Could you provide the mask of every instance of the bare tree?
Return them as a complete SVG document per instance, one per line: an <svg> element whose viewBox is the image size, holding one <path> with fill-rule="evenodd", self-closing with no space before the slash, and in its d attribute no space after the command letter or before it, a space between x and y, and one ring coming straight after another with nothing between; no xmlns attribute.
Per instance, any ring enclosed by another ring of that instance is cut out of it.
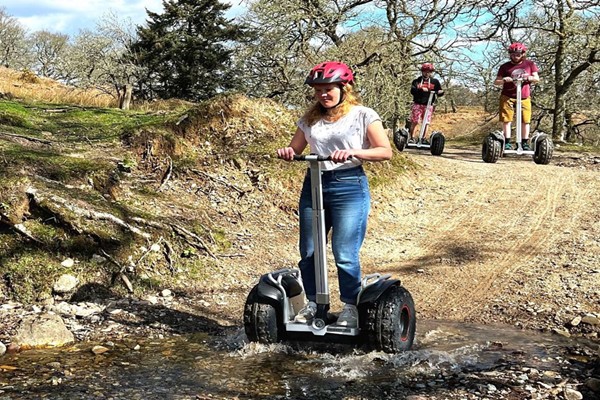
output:
<svg viewBox="0 0 600 400"><path fill-rule="evenodd" d="M552 2L540 2L531 19L533 23L530 29L535 29L539 23L535 36L547 44L540 53L544 53L548 59L544 64L553 71L554 97L553 108L552 134L555 139L568 139L569 134L566 122L567 107L566 103L570 93L576 83L581 81L582 74L589 69L596 63L600 63L600 1L582 1L556 0Z"/></svg>
<svg viewBox="0 0 600 400"><path fill-rule="evenodd" d="M542 81L540 88L543 101L537 104L547 113L552 115L552 137L560 140L568 138L566 119L567 108L566 101L576 82L581 81L584 72L589 70L593 65L600 62L600 0L497 0L487 16L481 15L475 21L474 27L482 27L471 39L483 41L495 41L504 45L514 41L529 42L530 54L540 66Z"/></svg>
<svg viewBox="0 0 600 400"><path fill-rule="evenodd" d="M69 46L69 36L65 34L59 34L43 30L34 32L29 38L35 59L34 69L40 76L56 79L60 78L58 71L59 66L66 53Z"/></svg>
<svg viewBox="0 0 600 400"><path fill-rule="evenodd" d="M406 113L410 103L408 87L421 62L444 58L444 53L454 46L458 45L455 22L458 16L473 11L472 0L344 0L330 1L308 0L282 0L277 2L258 0L250 4L245 20L257 32L253 39L239 48L238 61L255 93L279 98L286 103L300 106L305 100L307 92L301 86L307 70L313 65L327 59L338 60L348 63L355 70L361 93L367 104L376 108L393 129Z"/></svg>
<svg viewBox="0 0 600 400"><path fill-rule="evenodd" d="M26 42L27 32L25 28L13 17L8 14L3 6L0 9L0 64L7 68L19 69L22 68L29 68L30 64L29 55L29 48Z"/></svg>
<svg viewBox="0 0 600 400"><path fill-rule="evenodd" d="M97 25L96 31L82 30L75 36L69 48L69 56L64 58L60 65L60 72L61 80L79 87L93 87L114 96L120 108L128 109L131 99L131 91L142 71L133 63L130 51L130 45L135 39L135 29L130 20L122 21L115 15L110 13L105 15Z"/></svg>

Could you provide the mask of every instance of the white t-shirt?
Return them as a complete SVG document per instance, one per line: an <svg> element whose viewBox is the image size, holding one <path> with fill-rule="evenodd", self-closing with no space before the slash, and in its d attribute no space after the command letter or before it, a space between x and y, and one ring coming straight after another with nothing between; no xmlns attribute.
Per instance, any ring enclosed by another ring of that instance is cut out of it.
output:
<svg viewBox="0 0 600 400"><path fill-rule="evenodd" d="M349 149L367 149L371 147L367 135L367 127L372 123L381 119L379 115L373 109L363 106L356 105L348 113L337 121L331 122L321 119L312 126L308 126L302 118L296 123L303 132L306 140L310 147L310 153L315 154L329 156L334 150ZM344 163L334 163L330 161L323 162L322 166L323 170L343 169L361 165L362 161L356 158L352 158Z"/></svg>

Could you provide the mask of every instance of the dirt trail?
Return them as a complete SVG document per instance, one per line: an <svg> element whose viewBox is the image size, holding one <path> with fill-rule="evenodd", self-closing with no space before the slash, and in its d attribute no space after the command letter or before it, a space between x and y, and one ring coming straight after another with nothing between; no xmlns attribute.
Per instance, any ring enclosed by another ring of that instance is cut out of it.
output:
<svg viewBox="0 0 600 400"><path fill-rule="evenodd" d="M510 322L511 314L493 315L494 304L530 304L544 301L544 307L554 311L568 304L567 297L582 312L600 312L600 300L596 291L600 284L600 207L600 176L597 169L584 167L568 168L558 166L561 160L557 158L549 165L536 165L529 156L504 158L494 165L481 162L480 150L447 148L441 157L433 157L429 153L411 151L409 156L423 168L402 178L398 188L384 194L374 205L369 233L362 255L364 272L388 272L400 277L413 296L421 317L490 322ZM540 288L545 288L553 299L540 297ZM578 280L569 286L574 277Z"/></svg>

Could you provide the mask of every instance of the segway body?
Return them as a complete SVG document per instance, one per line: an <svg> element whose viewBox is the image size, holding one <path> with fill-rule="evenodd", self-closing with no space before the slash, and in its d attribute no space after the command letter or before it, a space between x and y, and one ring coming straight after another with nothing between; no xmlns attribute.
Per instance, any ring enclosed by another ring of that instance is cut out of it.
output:
<svg viewBox="0 0 600 400"><path fill-rule="evenodd" d="M441 155L443 152L445 144L445 137L441 131L433 131L430 137L429 143L425 143L424 136L428 123L429 115L431 114L432 106L432 100L435 93L434 91L430 91L428 101L422 123L420 129L419 136L416 142L409 142L409 131L405 128L400 129L394 133L393 140L396 147L399 151L403 151L405 148L410 149L424 150L429 149L432 155Z"/></svg>
<svg viewBox="0 0 600 400"><path fill-rule="evenodd" d="M330 296L327 278L325 225L323 211L320 161L327 161L328 157L313 155L295 156L295 160L310 161L313 217L313 236L315 240L315 271L317 291L316 295L317 311L314 319L306 323L295 321L295 317L304 305L305 294L301 275L299 269L291 268L282 269L262 275L247 297L244 309L244 326L247 337L251 341L267 344L287 340L329 341L344 343L362 344L372 349L393 353L408 350L412 347L416 328L416 315L414 303L411 295L401 284L398 279L391 279L390 275L371 274L364 277L361 282L361 289L357 298L357 305L359 316L358 327L349 327L337 325L337 315L329 313Z"/></svg>
<svg viewBox="0 0 600 400"><path fill-rule="evenodd" d="M517 148L513 150L505 150L505 138L501 131L497 131L493 132L484 138L482 145L482 158L484 162L491 163L495 163L501 156L510 155L515 155L519 156L526 155L531 155L535 164L548 164L552 157L554 147L551 139L547 134L540 132L534 133L530 140L532 150L524 150L522 146L522 85L523 77L519 77L515 79L516 81L517 92L516 105L516 142Z"/></svg>

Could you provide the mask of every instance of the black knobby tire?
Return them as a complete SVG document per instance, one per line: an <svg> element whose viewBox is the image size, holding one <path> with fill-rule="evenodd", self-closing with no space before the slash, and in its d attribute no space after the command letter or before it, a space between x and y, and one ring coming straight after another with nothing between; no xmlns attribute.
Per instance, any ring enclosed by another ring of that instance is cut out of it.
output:
<svg viewBox="0 0 600 400"><path fill-rule="evenodd" d="M498 140L493 135L489 135L484 138L482 146L482 158L484 162L489 163L496 163L501 155L502 153L502 143Z"/></svg>
<svg viewBox="0 0 600 400"><path fill-rule="evenodd" d="M547 137L540 138L536 140L535 153L534 151L533 159L536 164L540 164L547 165L550 161L552 157L554 147L552 142L550 138L546 136Z"/></svg>
<svg viewBox="0 0 600 400"><path fill-rule="evenodd" d="M396 147L399 151L403 151L406 145L407 141L407 136L403 134L403 130L399 130L394 133L393 137L393 141Z"/></svg>
<svg viewBox="0 0 600 400"><path fill-rule="evenodd" d="M271 304L260 303L256 301L256 286L250 293L245 304L243 317L245 333L249 341L254 342L258 342L264 344L276 343L280 339L278 332L277 310Z"/></svg>
<svg viewBox="0 0 600 400"><path fill-rule="evenodd" d="M430 149L432 155L437 156L441 155L443 152L445 145L445 137L441 134L440 133L436 134L434 133L431 138Z"/></svg>
<svg viewBox="0 0 600 400"><path fill-rule="evenodd" d="M364 338L370 347L389 353L395 353L410 350L413 344L416 328L416 313L413 299L409 292L402 286L395 285L390 287L373 303L366 305L362 309L361 321L363 321L362 327Z"/></svg>

